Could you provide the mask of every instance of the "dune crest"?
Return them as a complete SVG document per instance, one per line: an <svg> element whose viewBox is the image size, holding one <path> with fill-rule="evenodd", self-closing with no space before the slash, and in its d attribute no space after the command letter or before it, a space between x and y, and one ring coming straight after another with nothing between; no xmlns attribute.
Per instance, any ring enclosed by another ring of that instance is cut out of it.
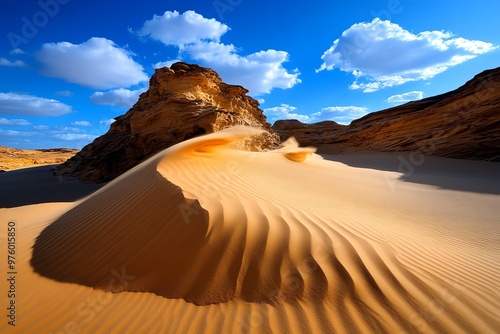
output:
<svg viewBox="0 0 500 334"><path fill-rule="evenodd" d="M313 148L300 148L292 141L280 149L268 152L252 152L235 149L232 145L258 133L258 130L238 127L185 141L158 154L117 178L66 213L43 230L34 243L31 265L39 274L59 281L76 283L113 292L108 273L121 270L132 278L124 287L124 291L153 293L168 299L182 299L195 305L226 304L230 302L246 302L275 306L273 319L296 319L286 323L307 319L305 326L315 331L368 332L492 332L496 324L495 299L489 294L495 255L485 250L481 262L475 262L467 250L468 244L435 244L420 227L403 228L386 217L375 205L359 212L356 208L363 203L362 193L355 189L353 197L345 190L351 182L347 176L331 172L336 163L316 159ZM444 299L443 292L447 300L436 307L428 306Z"/></svg>
<svg viewBox="0 0 500 334"><path fill-rule="evenodd" d="M280 298L296 299L304 294L304 278L288 253L290 228L286 220L274 218L281 210L273 205L261 205L248 198L249 210L240 198L223 194L219 176L229 183L229 178L238 176L241 161L234 160L235 165L219 166L211 164L220 156L250 154L244 158L252 161L255 157L250 152L236 151L234 147L240 148L252 138L263 131L247 127L234 127L214 134L187 141L163 152L114 181L57 220L42 232L34 247L32 265L41 274L58 280L77 283L108 290L107 274L115 268L125 268L137 278L127 287L127 291L150 292L169 298L181 298L198 305L226 302L235 298L253 302L273 303ZM208 179L198 181L197 185L202 189L208 185L212 194L205 191L201 195L194 190L186 190L169 181L169 177L197 168L196 174L204 168L223 167L222 173L200 173ZM310 148L301 149L291 140L282 148L273 152L293 161L302 161L314 151ZM314 261L309 245L302 250L296 261ZM323 271L318 271L315 284L324 288L325 280ZM274 259L268 264L263 255L273 255ZM210 212L198 203L198 197L203 200ZM317 298L324 298L324 292L315 294ZM272 249L271 254L265 254L268 248ZM290 219L297 220L292 213Z"/></svg>
<svg viewBox="0 0 500 334"><path fill-rule="evenodd" d="M77 177L81 180L96 182L107 182L163 150L176 144L203 134L208 134L235 126L242 125L262 129L259 138L254 138L252 144L253 149L259 151L278 147L280 140L266 121L266 117L259 107L259 102L247 95L248 90L243 87L224 83L218 74L211 69L192 64L177 62L170 67L158 68L150 79L148 90L142 94L136 104L125 114L117 117L107 133L97 138L79 152L76 156L57 168L59 174Z"/></svg>

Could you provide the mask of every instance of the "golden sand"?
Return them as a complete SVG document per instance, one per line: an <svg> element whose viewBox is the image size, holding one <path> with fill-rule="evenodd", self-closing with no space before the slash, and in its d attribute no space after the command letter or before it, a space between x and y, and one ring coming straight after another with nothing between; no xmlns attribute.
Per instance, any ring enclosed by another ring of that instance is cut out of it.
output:
<svg viewBox="0 0 500 334"><path fill-rule="evenodd" d="M498 328L500 273L500 195L445 189L401 180L401 173L354 167L324 159L309 148L299 148L292 142L275 152L251 152L235 149L233 143L256 132L247 128L234 128L187 141L163 151L119 177L85 199L74 203L47 203L0 210L2 225L14 220L18 228L17 260L18 279L16 327L8 326L5 316L0 326L1 333L409 333L495 333ZM2 227L0 244L5 245L6 229ZM7 282L2 280L0 291L8 291ZM2 296L1 307L9 301Z"/></svg>

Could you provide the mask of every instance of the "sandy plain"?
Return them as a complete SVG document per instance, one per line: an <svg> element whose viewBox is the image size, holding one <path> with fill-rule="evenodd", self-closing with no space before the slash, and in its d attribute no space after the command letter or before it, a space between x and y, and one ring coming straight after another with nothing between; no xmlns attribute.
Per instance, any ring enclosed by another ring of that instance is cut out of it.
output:
<svg viewBox="0 0 500 334"><path fill-rule="evenodd" d="M0 216L3 259L0 264L1 273L7 277L8 222L14 222L16 230L15 255L16 298L8 298L9 280L0 280L2 312L15 299L15 327L8 324L9 318L4 315L0 327L1 333L496 333L499 327L500 257L500 177L498 163L427 157L414 153L365 153L333 155L324 146L318 155L311 148L299 148L292 142L273 152L249 152L235 148L235 143L256 132L246 128L235 128L186 141L161 152L105 185L93 185L51 175L50 166L0 173Z"/></svg>

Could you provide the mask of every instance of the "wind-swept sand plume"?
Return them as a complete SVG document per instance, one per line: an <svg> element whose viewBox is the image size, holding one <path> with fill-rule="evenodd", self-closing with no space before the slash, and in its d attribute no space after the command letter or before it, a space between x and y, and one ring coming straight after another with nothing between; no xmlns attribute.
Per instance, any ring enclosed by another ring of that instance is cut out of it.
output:
<svg viewBox="0 0 500 334"><path fill-rule="evenodd" d="M259 132L249 128L233 128L183 142L159 153L116 179L76 205L50 204L58 212L68 211L54 221L55 215L46 213L34 223L21 213L42 210L39 205L3 211L9 217L16 217L24 235L20 250L24 257L18 274L24 279L20 289L18 330L62 332L80 330L84 333L271 333L494 333L498 328L500 264L498 195L460 192L401 182L397 173L349 167L340 163L324 160L310 148L298 148L292 140L279 150L267 152L251 152L238 149L242 140Z"/></svg>

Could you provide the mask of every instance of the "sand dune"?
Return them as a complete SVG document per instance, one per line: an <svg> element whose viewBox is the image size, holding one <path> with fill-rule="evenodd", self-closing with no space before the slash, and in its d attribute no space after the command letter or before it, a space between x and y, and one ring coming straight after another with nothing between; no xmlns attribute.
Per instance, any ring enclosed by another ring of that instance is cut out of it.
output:
<svg viewBox="0 0 500 334"><path fill-rule="evenodd" d="M19 292L20 315L17 330L48 332L79 330L83 333L188 333L495 333L498 328L500 273L499 195L448 190L400 181L400 173L353 167L323 159L310 148L299 148L292 141L279 150L268 152L250 152L239 149L243 140L258 130L234 128L187 141L165 150L119 177L82 201L72 204L44 204L1 210L0 215L19 221L22 235L20 275L24 279ZM33 212L44 213L37 219L32 218Z"/></svg>

